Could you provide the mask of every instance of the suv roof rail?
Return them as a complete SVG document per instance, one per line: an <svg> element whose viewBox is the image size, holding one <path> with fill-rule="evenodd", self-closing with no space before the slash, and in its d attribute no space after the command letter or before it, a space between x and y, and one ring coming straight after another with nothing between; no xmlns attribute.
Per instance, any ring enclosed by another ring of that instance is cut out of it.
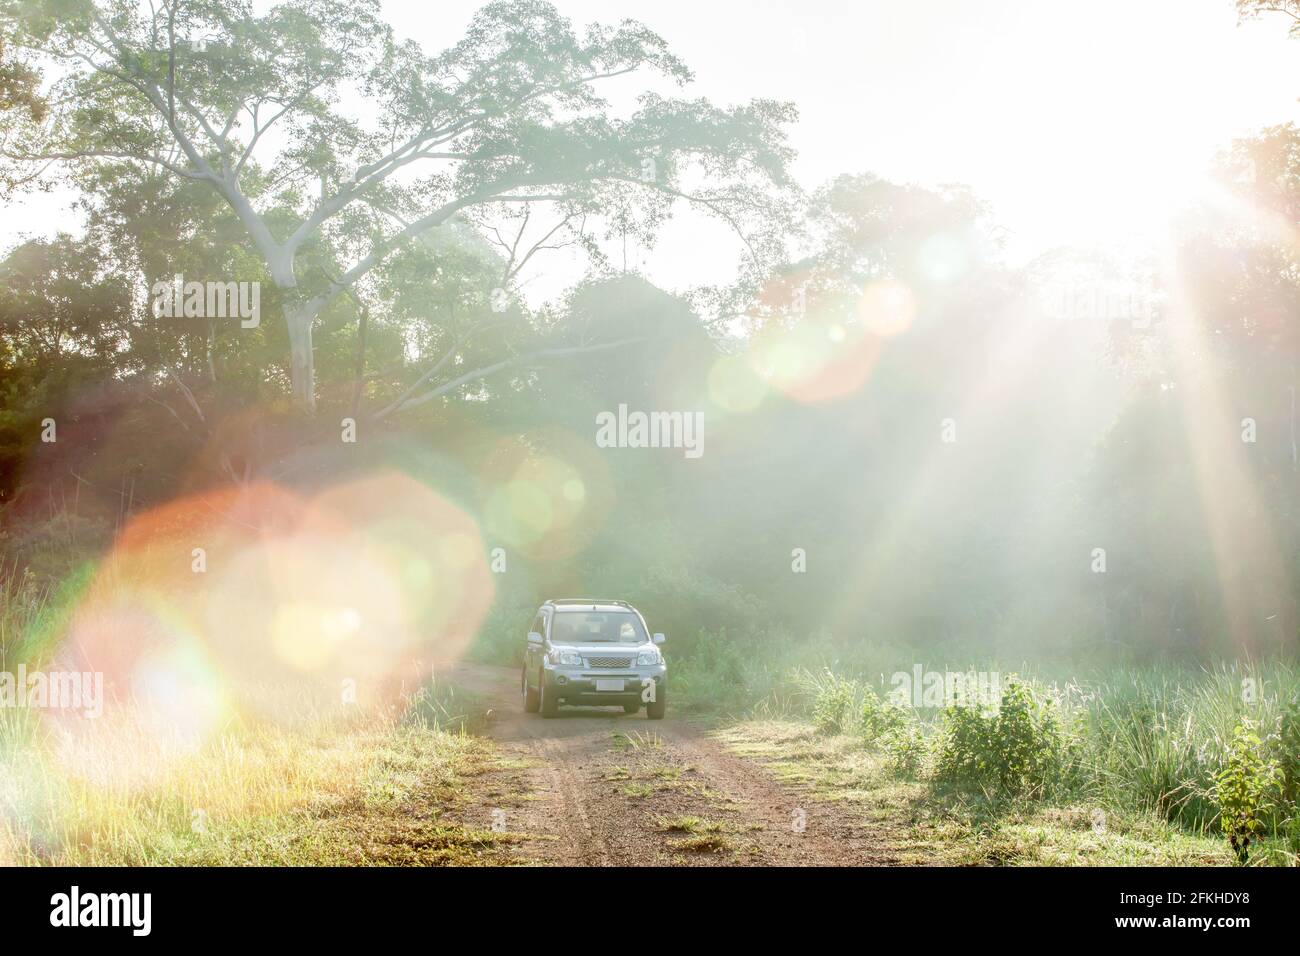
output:
<svg viewBox="0 0 1300 956"><path fill-rule="evenodd" d="M598 605L602 604L620 606L632 608L632 605L627 601L611 599L571 598L563 598L559 599L549 599L543 602L544 605Z"/></svg>

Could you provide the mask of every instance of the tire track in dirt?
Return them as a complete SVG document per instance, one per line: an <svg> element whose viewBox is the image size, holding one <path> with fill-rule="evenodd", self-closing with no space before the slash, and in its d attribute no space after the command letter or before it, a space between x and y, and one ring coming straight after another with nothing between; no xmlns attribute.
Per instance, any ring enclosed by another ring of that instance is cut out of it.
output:
<svg viewBox="0 0 1300 956"><path fill-rule="evenodd" d="M576 847L581 865L610 865L610 858L603 840L587 814L583 791L575 779L568 750L560 741L539 737L537 741L540 758L546 761L561 793L565 818L572 824L566 828L569 846Z"/></svg>
<svg viewBox="0 0 1300 956"><path fill-rule="evenodd" d="M728 752L699 725L679 718L656 721L610 709L565 709L554 720L524 713L518 695L518 671L483 665L456 664L442 674L490 707L482 733L495 740L502 755L498 766L469 781L471 803L448 816L460 823L487 829L494 809L516 841L501 850L500 858L555 865L610 866L665 865L884 865L898 862L902 830L872 822L844 806L814 799L805 787L782 784L760 765Z"/></svg>

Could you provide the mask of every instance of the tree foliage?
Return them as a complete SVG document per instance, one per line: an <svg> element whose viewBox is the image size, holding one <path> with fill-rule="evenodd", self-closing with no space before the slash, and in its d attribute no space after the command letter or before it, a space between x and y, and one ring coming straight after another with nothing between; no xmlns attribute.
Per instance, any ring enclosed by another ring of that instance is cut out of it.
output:
<svg viewBox="0 0 1300 956"><path fill-rule="evenodd" d="M250 3L204 0L143 8L130 0L6 0L12 43L58 66L48 118L13 131L3 151L12 163L62 162L81 175L101 175L105 166L149 166L216 191L237 217L283 298L294 400L312 410L316 400L312 336L315 321L332 301L355 288L411 241L462 216L499 217L515 206L545 205L563 223L601 218L609 229L649 238L679 200L707 210L736 228L754 258L777 246L790 153L782 128L794 118L791 106L764 100L728 109L646 90L629 116L616 113L599 90L613 78L638 73L683 86L691 75L657 35L630 20L614 28L592 26L581 34L548 3L532 0L490 3L476 14L463 40L436 56L397 38L379 16L378 0L289 0L258 16Z"/></svg>

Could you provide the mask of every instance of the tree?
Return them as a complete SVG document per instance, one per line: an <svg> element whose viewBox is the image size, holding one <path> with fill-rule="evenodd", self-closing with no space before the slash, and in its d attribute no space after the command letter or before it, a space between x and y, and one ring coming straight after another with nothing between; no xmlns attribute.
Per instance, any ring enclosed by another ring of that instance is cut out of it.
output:
<svg viewBox="0 0 1300 956"><path fill-rule="evenodd" d="M117 346L128 334L132 305L121 286L100 276L100 264L94 250L62 234L50 241L33 240L18 247L0 265L0 338L7 342L16 358L39 369L46 379L60 378L75 370L82 375L110 370L117 359Z"/></svg>
<svg viewBox="0 0 1300 956"><path fill-rule="evenodd" d="M6 56L4 38L0 35L0 112L7 112L13 110L23 110L32 121L40 121L45 116L46 106L38 91L39 74L28 66Z"/></svg>
<svg viewBox="0 0 1300 956"><path fill-rule="evenodd" d="M1259 18L1266 14L1279 13L1290 18L1290 36L1300 36L1300 0L1236 0L1236 6L1240 20L1253 19Z"/></svg>
<svg viewBox="0 0 1300 956"><path fill-rule="evenodd" d="M92 388L109 377L121 357L118 346L130 336L131 304L121 285L103 277L96 252L62 234L49 241L33 240L17 247L0 264L0 501L5 501L17 485L23 464L29 457L42 420L64 408L68 394L80 388Z"/></svg>
<svg viewBox="0 0 1300 956"><path fill-rule="evenodd" d="M1290 229L1300 212L1300 129L1285 123L1233 142L1218 158L1216 199L1186 211L1181 218L1168 286L1175 291L1150 328L1139 335L1116 327L1111 350L1128 368L1133 393L1106 436L1095 448L1084 493L1089 523L1100 538L1123 543L1110 557L1128 568L1111 608L1114 618L1156 644L1213 646L1226 635L1233 652L1292 651L1300 634L1300 593L1296 572L1300 550L1300 501L1295 493L1300 464L1295 386L1300 340L1300 259Z"/></svg>
<svg viewBox="0 0 1300 956"><path fill-rule="evenodd" d="M289 341L293 398L302 409L315 410L313 323L329 303L364 282L398 250L459 218L504 219L526 207L551 223L528 248L555 245L556 229L595 250L597 221L609 235L634 233L647 241L680 200L722 218L740 234L753 261L778 245L791 156L781 128L795 116L790 105L764 100L728 109L644 91L630 116L617 116L598 89L612 79L644 71L680 87L692 76L658 36L636 22L590 27L582 35L542 0L498 0L480 10L461 42L432 58L412 42L399 42L379 16L378 0L287 0L257 17L249 0L167 0L144 9L131 0L0 0L11 45L46 59L59 71L45 122L7 136L2 156L19 165L59 161L76 174L115 164L152 166L215 190L238 216L281 296ZM530 254L515 248L510 264Z"/></svg>
<svg viewBox="0 0 1300 956"><path fill-rule="evenodd" d="M889 182L869 173L834 177L811 196L798 232L804 255L771 271L757 291L737 286L736 293L755 292L740 309L753 330L787 326L806 321L853 322L865 286L884 279L905 282L917 288L953 286L991 244L986 235L988 208L963 186L948 186L937 190ZM945 257L961 259L961 268L936 269L932 261Z"/></svg>

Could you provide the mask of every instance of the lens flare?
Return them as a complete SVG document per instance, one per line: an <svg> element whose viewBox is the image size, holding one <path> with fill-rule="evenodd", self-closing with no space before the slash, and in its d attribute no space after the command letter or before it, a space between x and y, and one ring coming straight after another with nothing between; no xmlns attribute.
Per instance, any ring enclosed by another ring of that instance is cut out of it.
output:
<svg viewBox="0 0 1300 956"><path fill-rule="evenodd" d="M490 536L529 556L567 556L581 551L599 529L612 502L612 484L607 463L601 460L590 437L584 441L568 431L550 429L526 436L524 440L502 440L494 450L484 470L485 492L484 509L486 530Z"/></svg>
<svg viewBox="0 0 1300 956"><path fill-rule="evenodd" d="M805 322L791 329L767 333L755 341L748 358L759 376L772 388L799 402L812 403L827 401L853 393L864 385L876 362L882 347L882 338L858 325L828 324Z"/></svg>
<svg viewBox="0 0 1300 956"><path fill-rule="evenodd" d="M812 403L837 399L860 389L870 376L886 340L906 333L917 316L917 300L910 286L896 279L873 280L858 288L845 281L835 283L807 272L777 278L766 285L756 304L757 315L769 319L750 339L744 366L726 357L716 364L709 377L710 398L725 411L747 411L756 406L768 391L777 391L799 402ZM964 250L959 241L936 236L923 252L923 257L932 265L936 276L956 278L966 267L959 261Z"/></svg>
<svg viewBox="0 0 1300 956"><path fill-rule="evenodd" d="M917 307L915 297L907 285L895 280L883 280L869 283L863 290L857 304L857 316L866 330L872 334L884 338L895 336L905 332L914 321Z"/></svg>
<svg viewBox="0 0 1300 956"><path fill-rule="evenodd" d="M744 355L732 356L728 355L719 359L710 370L707 383L709 397L714 405L727 413L745 413L757 408L769 391L767 383L754 367L749 357Z"/></svg>
<svg viewBox="0 0 1300 956"><path fill-rule="evenodd" d="M64 775L91 785L128 788L163 779L177 760L212 739L226 722L246 711L283 722L295 720L292 706L308 693L339 706L341 681L357 689L358 700L390 701L414 661L455 658L487 617L494 591L484 543L474 520L438 493L405 474L389 471L303 497L265 482L185 498L134 517L50 631L42 664L52 669L102 675L102 712L93 718L52 710L42 715Z"/></svg>

